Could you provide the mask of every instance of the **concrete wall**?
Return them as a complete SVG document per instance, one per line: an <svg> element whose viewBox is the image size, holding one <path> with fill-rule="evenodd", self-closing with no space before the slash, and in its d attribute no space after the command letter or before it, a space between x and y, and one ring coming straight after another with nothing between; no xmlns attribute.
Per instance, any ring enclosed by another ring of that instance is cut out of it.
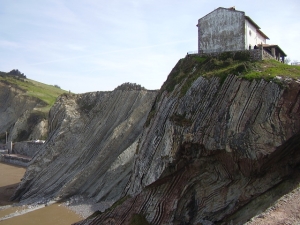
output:
<svg viewBox="0 0 300 225"><path fill-rule="evenodd" d="M30 162L30 159L19 157L13 156L15 155L4 154L0 154L0 162L2 162L6 163L20 166L27 167L29 162Z"/></svg>
<svg viewBox="0 0 300 225"><path fill-rule="evenodd" d="M217 9L198 20L198 50L199 52L203 51L204 53L213 52L230 51L245 50L245 13L241 11L232 10L232 9L219 8Z"/></svg>
<svg viewBox="0 0 300 225"><path fill-rule="evenodd" d="M264 51L263 51L260 49L251 49L251 50L233 51L226 51L232 54L232 58L236 53L241 53L248 54L250 59L250 60L257 61L265 59L270 59L270 56L272 55L270 55ZM209 53L203 53L197 54L201 56L217 57L223 53L225 52L211 52ZM269 57L264 57L265 55L266 53L268 56ZM272 56L271 58L274 59Z"/></svg>
<svg viewBox="0 0 300 225"><path fill-rule="evenodd" d="M43 144L44 143L36 142L15 142L13 148L13 154L18 154L30 157L33 157L39 150L39 149Z"/></svg>

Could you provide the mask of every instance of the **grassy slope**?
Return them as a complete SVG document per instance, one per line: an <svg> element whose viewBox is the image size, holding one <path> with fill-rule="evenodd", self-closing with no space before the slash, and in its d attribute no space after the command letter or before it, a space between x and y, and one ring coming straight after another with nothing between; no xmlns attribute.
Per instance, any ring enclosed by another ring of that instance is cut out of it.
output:
<svg viewBox="0 0 300 225"><path fill-rule="evenodd" d="M172 92L176 84L183 83L181 90L181 96L183 96L192 84L199 76L208 77L217 76L221 78L222 83L228 75L233 74L248 80L258 79L273 80L278 83L281 81L275 77L289 77L295 79L300 79L300 66L294 66L281 63L275 60L251 61L245 55L236 55L232 57L226 57L226 56L217 58L207 57L202 57L195 55L190 55L190 56L180 60L171 72L168 78L162 87L161 91L167 90L168 92Z"/></svg>
<svg viewBox="0 0 300 225"><path fill-rule="evenodd" d="M263 79L281 84L281 80L276 77L288 77L294 79L300 79L300 66L289 65L281 63L275 60L250 61L250 56L242 52L234 54L228 53L221 54L218 58L212 57L203 57L196 55L190 55L180 60L171 71L167 79L162 86L157 97L156 102L158 102L163 91L172 92L178 83L181 87L179 91L181 97L185 95L187 91L196 79L201 76L209 78L210 77L220 77L220 82L223 83L227 76L233 74L248 80L259 79ZM156 110L156 105L154 105L149 114L145 125L148 126L150 122L151 118L153 118Z"/></svg>
<svg viewBox="0 0 300 225"><path fill-rule="evenodd" d="M44 112L48 112L51 107L55 102L58 96L64 93L66 93L66 91L58 88L51 85L47 85L39 82L28 79L17 79L10 76L7 76L5 72L0 72L0 80L4 81L16 86L21 89L24 90L26 95L37 98L46 103L45 107L39 109L39 111Z"/></svg>

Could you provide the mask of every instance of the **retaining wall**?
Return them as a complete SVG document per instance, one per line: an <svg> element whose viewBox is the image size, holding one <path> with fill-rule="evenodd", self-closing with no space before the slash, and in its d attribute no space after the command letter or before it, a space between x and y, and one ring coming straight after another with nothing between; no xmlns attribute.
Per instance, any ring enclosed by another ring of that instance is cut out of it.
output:
<svg viewBox="0 0 300 225"><path fill-rule="evenodd" d="M32 157L38 152L40 148L43 144L43 142L15 142L13 148L13 154L18 154L30 157Z"/></svg>
<svg viewBox="0 0 300 225"><path fill-rule="evenodd" d="M6 163L20 166L25 167L27 167L29 162L30 162L31 159L29 158L24 157L20 156L13 155L7 154L0 154L0 162L2 162Z"/></svg>

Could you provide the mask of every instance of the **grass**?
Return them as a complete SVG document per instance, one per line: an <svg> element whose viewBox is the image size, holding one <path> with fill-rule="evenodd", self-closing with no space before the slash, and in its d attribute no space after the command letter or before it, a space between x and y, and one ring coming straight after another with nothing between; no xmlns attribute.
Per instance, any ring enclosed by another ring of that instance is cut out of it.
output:
<svg viewBox="0 0 300 225"><path fill-rule="evenodd" d="M300 66L283 64L275 60L267 60L263 61L258 61L252 64L252 70L246 73L241 76L242 77L249 80L258 79L272 80L273 79L277 76L284 77L286 77L294 79L300 79Z"/></svg>
<svg viewBox="0 0 300 225"><path fill-rule="evenodd" d="M281 86L283 82L279 79L276 79L277 76L284 77L288 77L294 79L300 79L300 66L294 66L281 63L275 60L251 61L250 56L248 51L243 51L234 53L228 52L219 55L219 57L213 57L194 55L189 55L182 60L181 58L172 70L167 79L162 86L162 87L157 96L155 104L160 101L159 100L164 91L170 93L174 91L176 85L180 85L180 90L175 90L179 93L179 97L183 97L190 88L192 84L198 77L202 76L207 78L216 77L220 77L220 84L222 85L228 75L235 75L248 80L259 79L263 79L268 81L272 80ZM155 105L154 105L149 114L145 126L147 127L155 114ZM188 121L184 121L174 115L173 120L181 124L188 124Z"/></svg>
<svg viewBox="0 0 300 225"><path fill-rule="evenodd" d="M39 108L39 111L46 112L48 112L55 102L58 96L64 93L67 93L67 91L63 90L52 85L47 85L33 80L27 79L18 79L13 77L7 76L6 77L6 73L1 72L0 75L0 81L2 81L13 86L22 90L26 93L23 93L28 96L36 98L40 100L44 103L45 103L43 107Z"/></svg>
<svg viewBox="0 0 300 225"><path fill-rule="evenodd" d="M268 81L273 80L278 83L281 81L275 78L278 76L283 77L288 77L294 79L300 79L300 66L294 66L281 63L275 60L250 61L247 54L243 53L232 55L225 54L217 58L211 57L189 56L189 58L182 59L174 68L171 72L167 80L164 84L162 90L166 90L169 92L173 91L175 86L180 83L182 83L180 94L181 97L185 95L187 91L195 80L200 76L209 78L212 77L219 77L221 85L224 82L228 75L234 74L244 79L250 80L257 79L264 79Z"/></svg>
<svg viewBox="0 0 300 225"><path fill-rule="evenodd" d="M177 125L182 126L190 126L192 123L192 121L184 117L186 116L185 114L183 115L175 114L171 116L170 119L172 121Z"/></svg>
<svg viewBox="0 0 300 225"><path fill-rule="evenodd" d="M131 217L130 225L150 225L149 223L143 215L139 214L133 214L132 219Z"/></svg>

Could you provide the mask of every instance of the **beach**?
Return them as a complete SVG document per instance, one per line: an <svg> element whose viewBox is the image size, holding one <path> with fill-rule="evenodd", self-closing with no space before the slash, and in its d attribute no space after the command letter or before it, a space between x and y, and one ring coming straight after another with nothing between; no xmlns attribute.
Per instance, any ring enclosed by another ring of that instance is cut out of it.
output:
<svg viewBox="0 0 300 225"><path fill-rule="evenodd" d="M29 206L25 205L19 206L14 206L15 201L11 203L10 198L16 189L27 168L1 163L0 164L0 225L24 225L28 224L33 225L37 224L50 225L54 224L59 225L65 225L74 223L79 221L84 218L69 209L63 204L54 203L47 206L43 205Z"/></svg>

